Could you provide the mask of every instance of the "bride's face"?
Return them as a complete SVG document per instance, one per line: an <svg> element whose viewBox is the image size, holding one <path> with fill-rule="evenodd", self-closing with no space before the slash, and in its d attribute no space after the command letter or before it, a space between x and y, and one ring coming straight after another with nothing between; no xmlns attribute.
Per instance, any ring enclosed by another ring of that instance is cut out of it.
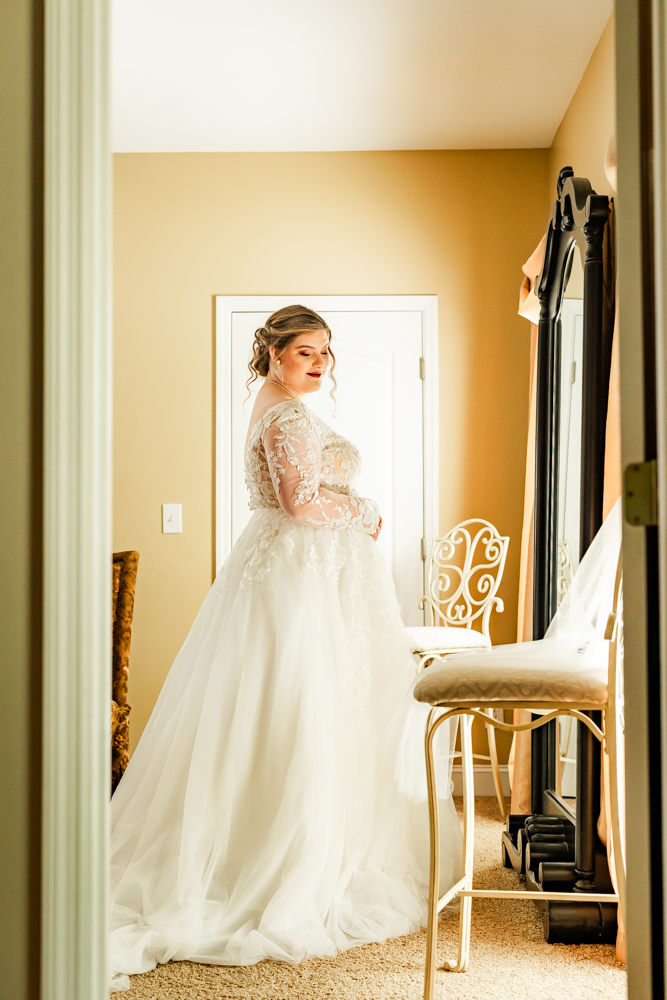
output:
<svg viewBox="0 0 667 1000"><path fill-rule="evenodd" d="M276 365L278 378L299 394L314 392L320 388L330 362L329 349L329 333L325 330L315 330L296 337L279 356L275 356L275 349L271 348L272 366Z"/></svg>

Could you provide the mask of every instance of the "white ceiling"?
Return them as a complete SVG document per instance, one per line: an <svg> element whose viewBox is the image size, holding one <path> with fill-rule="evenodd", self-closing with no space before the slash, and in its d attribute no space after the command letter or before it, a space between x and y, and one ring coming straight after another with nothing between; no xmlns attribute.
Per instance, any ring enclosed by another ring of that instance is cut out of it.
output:
<svg viewBox="0 0 667 1000"><path fill-rule="evenodd" d="M548 147L612 10L613 0L113 0L113 143L115 151L273 151Z"/></svg>

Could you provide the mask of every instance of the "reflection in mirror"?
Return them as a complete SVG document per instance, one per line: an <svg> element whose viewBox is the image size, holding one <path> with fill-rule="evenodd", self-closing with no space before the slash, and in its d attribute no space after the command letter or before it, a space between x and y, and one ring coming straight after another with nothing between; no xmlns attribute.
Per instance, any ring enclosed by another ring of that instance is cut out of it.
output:
<svg viewBox="0 0 667 1000"><path fill-rule="evenodd" d="M569 271L560 314L560 364L558 511L558 561L557 600L559 606L570 585L579 563L580 533L580 479L581 457L583 312L584 273L579 245L573 241L568 266ZM560 723L560 765L558 771L561 786L558 790L564 799L574 800L576 791L576 753L577 733L571 719L561 718Z"/></svg>

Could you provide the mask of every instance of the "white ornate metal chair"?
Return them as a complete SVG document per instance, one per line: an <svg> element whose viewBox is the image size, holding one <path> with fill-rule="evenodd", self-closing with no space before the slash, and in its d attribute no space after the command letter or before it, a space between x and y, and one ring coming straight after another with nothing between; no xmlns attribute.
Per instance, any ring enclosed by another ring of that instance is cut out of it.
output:
<svg viewBox="0 0 667 1000"><path fill-rule="evenodd" d="M501 536L493 524L483 519L467 519L433 542L428 571L427 593L420 602L420 610L430 609L431 626L408 627L413 644L413 652L418 657L420 670L434 659L465 650L491 647L489 623L492 610L503 612L504 604L497 594L503 575L510 536ZM501 816L505 819L506 811L493 728L487 722L488 755L475 754L475 758L490 762Z"/></svg>
<svg viewBox="0 0 667 1000"><path fill-rule="evenodd" d="M617 893L547 891L540 893L540 899L573 902L619 903L625 921L626 880L618 792L623 779L617 751L619 734L623 726L622 695L623 685L622 571L619 559L614 591L613 609L608 619L605 636L610 641L608 668L582 670L572 656L537 665L528 657L525 662L509 662L499 671L491 650L458 657L456 672L445 666L432 665L422 676L415 689L415 699L433 705L427 721L425 740L430 836L430 862L427 941L424 1000L432 1000L436 963L438 913L456 896L461 899L457 961L445 961L444 970L466 972L469 960L472 898L507 898L535 901L534 892L473 889L474 797L471 727L475 716L487 720L485 710L498 707L506 709L524 708L545 714L525 725L512 725L490 717L488 725L510 732L535 729L560 716L572 717L583 723L602 744L609 758L610 788L610 822ZM434 736L444 720L460 716L463 763L463 877L438 900L439 868L439 823L433 749ZM602 730L584 713L592 710L602 711Z"/></svg>

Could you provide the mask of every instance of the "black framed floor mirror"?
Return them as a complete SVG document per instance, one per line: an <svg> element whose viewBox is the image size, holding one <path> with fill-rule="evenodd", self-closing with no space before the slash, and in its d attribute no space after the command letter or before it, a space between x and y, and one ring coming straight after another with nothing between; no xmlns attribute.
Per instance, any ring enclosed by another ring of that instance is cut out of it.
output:
<svg viewBox="0 0 667 1000"><path fill-rule="evenodd" d="M547 228L544 262L535 286L540 305L535 384L535 484L533 526L533 639L542 639L572 581L579 563L602 524L607 413L615 307L614 274L613 204L606 195L597 195L586 178L575 177L571 167L561 169ZM561 718L531 732L531 814L509 816L503 836L504 862L525 873L530 889L572 892L613 891L605 851L596 831L600 807L600 746L585 726L575 720ZM616 936L616 905L542 901L546 939L553 943L612 943Z"/></svg>

